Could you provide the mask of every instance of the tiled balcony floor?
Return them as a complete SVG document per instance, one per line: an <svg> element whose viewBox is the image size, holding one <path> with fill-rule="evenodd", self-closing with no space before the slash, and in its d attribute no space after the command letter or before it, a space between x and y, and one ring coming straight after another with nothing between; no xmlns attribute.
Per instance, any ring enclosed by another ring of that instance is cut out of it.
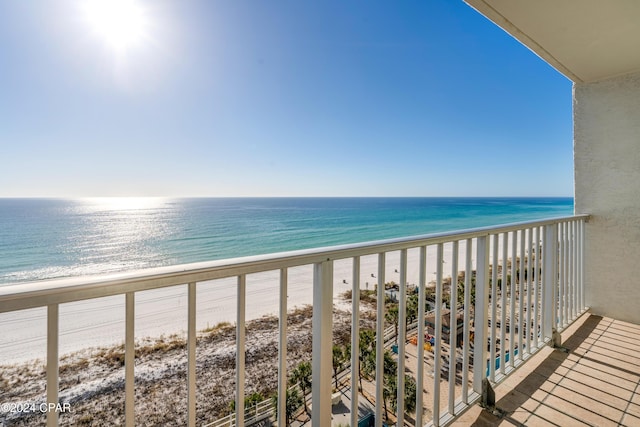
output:
<svg viewBox="0 0 640 427"><path fill-rule="evenodd" d="M503 413L499 417L476 405L453 424L457 426L587 426L640 426L640 326L607 318L587 314L562 333L563 346L568 349L568 353L548 347L543 350L496 388L496 406Z"/></svg>

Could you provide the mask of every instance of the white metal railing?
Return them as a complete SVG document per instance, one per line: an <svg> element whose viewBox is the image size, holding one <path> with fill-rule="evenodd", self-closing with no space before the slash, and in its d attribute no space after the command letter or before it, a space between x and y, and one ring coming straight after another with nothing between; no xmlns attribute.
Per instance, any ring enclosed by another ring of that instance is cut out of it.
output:
<svg viewBox="0 0 640 427"><path fill-rule="evenodd" d="M272 399L267 399L243 410L244 416L245 424L249 425L254 424L271 417L274 413L275 409L271 400ZM234 412L205 425L202 427L234 427L237 425L236 420L236 413Z"/></svg>
<svg viewBox="0 0 640 427"><path fill-rule="evenodd" d="M398 339L397 418L404 421L404 399L417 399L415 425L424 426L423 401L432 412L431 423L436 426L448 423L481 397L483 381L499 382L551 339L554 331L564 329L584 311L583 262L585 223L589 216L573 216L562 218L389 240L161 268L111 277L83 277L0 287L0 313L47 306L47 403L58 403L59 379L58 325L60 304L115 295L125 295L125 418L127 427L134 425L134 353L135 297L138 292L187 284L188 289L187 374L187 421L192 427L196 421L196 386L195 363L196 327L196 290L199 283L210 280L235 277L237 286L236 353L236 402L243 402L245 394L245 323L246 275L275 270L280 272L278 371L278 426L284 426L287 382L286 365L288 268L313 264L312 425L326 427L331 424L333 265L336 260L351 259L353 265L351 366L358 366L360 303L359 297L361 257L374 255L378 258L378 284L384 284L387 271L386 256L388 252L400 251L399 316L400 336L404 337L406 314L407 251L418 251L419 268L418 291L420 301L424 301L427 284L427 251L435 251L435 323L435 339L433 347L433 392L423 396L425 366L425 303L418 306L417 360L417 396L404 396L404 357L407 349L405 339ZM446 290L443 284L447 276L451 276L450 301L450 345L445 347L442 329L442 303ZM351 371L351 425L357 425L359 400L357 368ZM381 427L383 419L383 380L375 382L375 423ZM376 340L376 378L383 379L384 340ZM457 310L462 309L464 321L462 347L456 348ZM377 304L377 336L384 336L385 304ZM234 426L243 427L247 422L242 403L235 408ZM47 412L47 426L58 426L58 412ZM464 293L459 296L457 284L460 272L464 272ZM377 286L377 301L385 301L384 285ZM449 386L440 390L445 371ZM457 354L462 354L462 367L458 369ZM456 383L461 383L461 391L456 392ZM444 247L451 251L445 258ZM475 290L475 305L471 300ZM464 302L458 307L458 297Z"/></svg>

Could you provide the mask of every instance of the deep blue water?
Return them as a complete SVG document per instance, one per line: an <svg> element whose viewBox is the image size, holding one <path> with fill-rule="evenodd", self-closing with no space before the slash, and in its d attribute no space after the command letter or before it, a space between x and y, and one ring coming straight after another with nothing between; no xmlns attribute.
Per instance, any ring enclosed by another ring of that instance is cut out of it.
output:
<svg viewBox="0 0 640 427"><path fill-rule="evenodd" d="M422 234L568 215L573 213L573 198L272 198L126 199L0 199L0 284L91 274L109 273L143 268L226 258Z"/></svg>

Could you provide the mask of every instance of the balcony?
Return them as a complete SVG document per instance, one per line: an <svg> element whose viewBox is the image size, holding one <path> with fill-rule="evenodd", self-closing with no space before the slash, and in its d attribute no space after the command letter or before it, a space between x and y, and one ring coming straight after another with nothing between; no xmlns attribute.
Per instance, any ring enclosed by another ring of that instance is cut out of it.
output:
<svg viewBox="0 0 640 427"><path fill-rule="evenodd" d="M182 369L185 396L172 396L183 410L175 423L189 425L242 426L260 422L316 426L397 423L420 426L463 423L473 419L491 422L509 420L478 409L477 402L493 408L493 388L497 393L496 412L517 419L530 410L529 419L546 419L552 409L574 421L586 422L563 407L552 408L545 402L581 402L570 395L588 396L573 376L583 378L593 362L606 358L599 371L638 383L631 338L619 345L626 357L616 357L609 332L629 338L635 327L585 315L583 276L584 233L587 216L572 217L392 240L156 269L107 278L78 278L0 287L0 313L7 317L32 308L46 308L46 393L25 398L11 397L15 403L45 409L29 416L4 410L2 422L46 423L51 426L78 422L61 408L78 400L61 393L60 308L69 303L118 295L122 297L123 327L122 381L114 386L114 392L123 394L123 407L108 424L136 425L143 422L135 408L146 397L135 394L140 372L136 343L136 298L147 291L170 287L186 291L186 334ZM195 349L203 348L196 328L198 291L209 283L231 279L235 289L235 376L229 396L243 402L252 384L247 383L248 356L247 299L252 292L255 274L277 272L278 318L273 324L278 338L272 359L277 358L277 405L265 400L246 410L239 404L228 417L219 417L198 406L198 369L216 369L199 367ZM297 268L307 268L313 301L311 367L311 386L303 394L311 416L306 416L301 399L293 410L288 407L287 390L305 388L291 379L288 316L293 316L286 300ZM333 274L336 263L350 265L350 356L337 368L333 362L335 287L348 281ZM377 285L397 280L395 318L385 300L385 286L377 286L366 294L374 300L373 319L375 326L371 342L362 341L361 325L365 325L361 297L372 275ZM350 368L364 365L364 349L371 355L371 371ZM592 336L610 323L617 325L603 332L595 344ZM621 397L632 411L634 402L628 393ZM616 381L612 384L630 388L630 382ZM417 283L409 282L410 272L417 273ZM569 353L551 349L564 344ZM364 269L376 265L376 275ZM404 402L415 402L406 412ZM424 301L411 309L411 301Z"/></svg>

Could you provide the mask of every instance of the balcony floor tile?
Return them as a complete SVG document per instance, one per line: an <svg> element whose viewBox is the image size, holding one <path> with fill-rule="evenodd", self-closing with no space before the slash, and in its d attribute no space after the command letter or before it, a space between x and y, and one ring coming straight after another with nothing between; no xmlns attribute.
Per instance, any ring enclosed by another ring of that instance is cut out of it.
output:
<svg viewBox="0 0 640 427"><path fill-rule="evenodd" d="M515 425L534 426L554 425L559 426L640 426L640 341L636 338L640 332L640 326L585 313L577 322L562 332L563 345L569 352L544 348L527 363L498 386L495 391L500 416L476 406L472 408L453 424L457 426L471 425L478 426L511 426Z"/></svg>

